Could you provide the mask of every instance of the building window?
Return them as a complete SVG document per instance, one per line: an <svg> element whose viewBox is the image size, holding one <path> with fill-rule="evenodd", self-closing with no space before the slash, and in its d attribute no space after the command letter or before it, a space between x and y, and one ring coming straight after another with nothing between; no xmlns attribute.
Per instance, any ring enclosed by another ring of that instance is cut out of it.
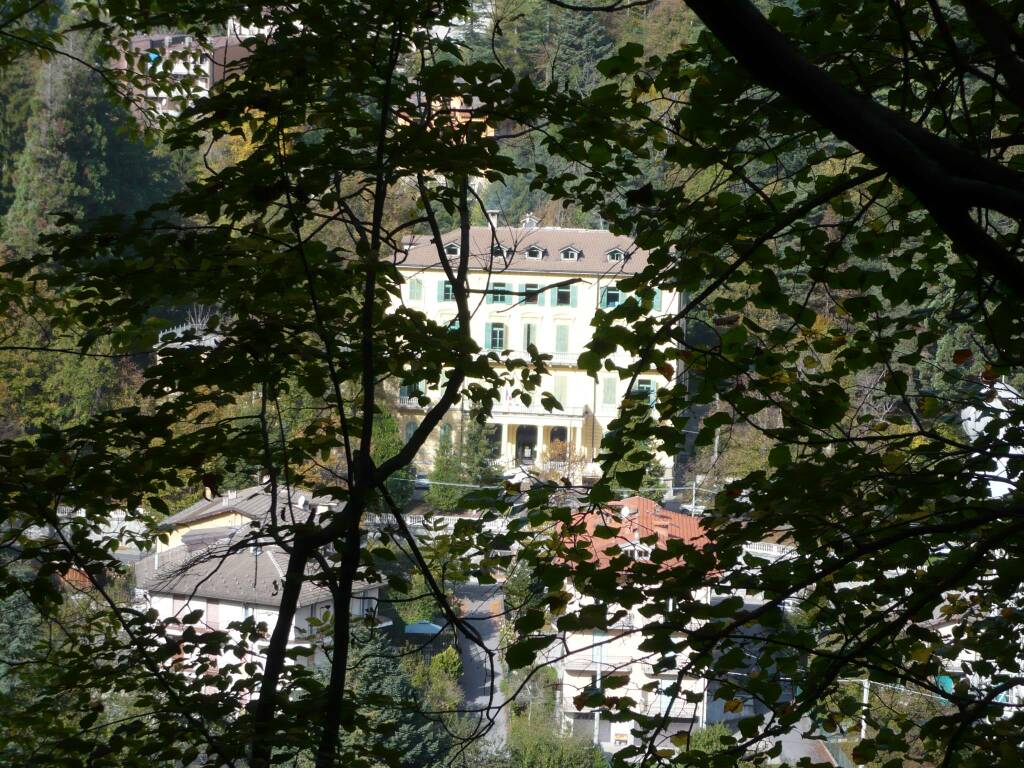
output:
<svg viewBox="0 0 1024 768"><path fill-rule="evenodd" d="M581 252L573 248L565 248L560 251L561 260L566 261L578 261L581 255Z"/></svg>
<svg viewBox="0 0 1024 768"><path fill-rule="evenodd" d="M405 442L408 443L412 438L418 426L417 421L410 421L405 424L404 432L405 438Z"/></svg>
<svg viewBox="0 0 1024 768"><path fill-rule="evenodd" d="M611 249L607 254L608 261L613 262L620 262L624 260L624 252L619 249Z"/></svg>
<svg viewBox="0 0 1024 768"><path fill-rule="evenodd" d="M555 302L556 306L573 306L573 301L572 303L573 286L559 286L556 290Z"/></svg>
<svg viewBox="0 0 1024 768"><path fill-rule="evenodd" d="M603 379L602 392L602 403L605 405L615 405L617 396L617 379L610 377Z"/></svg>
<svg viewBox="0 0 1024 768"><path fill-rule="evenodd" d="M453 430L451 424L445 423L441 425L439 432L439 439L442 445L451 446L452 440L452 434Z"/></svg>
<svg viewBox="0 0 1024 768"><path fill-rule="evenodd" d="M568 353L569 349L569 335L570 327L567 325L561 324L556 326L556 340L555 353Z"/></svg>
<svg viewBox="0 0 1024 768"><path fill-rule="evenodd" d="M409 298L413 301L418 301L422 300L422 281L418 279L412 279L409 284Z"/></svg>
<svg viewBox="0 0 1024 768"><path fill-rule="evenodd" d="M656 389L652 380L648 379L638 379L635 385L630 392L630 398L644 401L653 406L656 398Z"/></svg>
<svg viewBox="0 0 1024 768"><path fill-rule="evenodd" d="M412 384L404 384L400 386L399 397L403 400L413 400L419 398L422 393L420 385L417 382Z"/></svg>
<svg viewBox="0 0 1024 768"><path fill-rule="evenodd" d="M488 294L487 299L487 303L507 304L511 302L511 289L507 283L494 282Z"/></svg>
<svg viewBox="0 0 1024 768"><path fill-rule="evenodd" d="M523 327L523 348L528 349L530 345L536 345L537 341L537 327L535 323L526 323Z"/></svg>
<svg viewBox="0 0 1024 768"><path fill-rule="evenodd" d="M506 333L506 329L504 323L487 323L485 330L485 348L489 350L501 351L505 349Z"/></svg>
<svg viewBox="0 0 1024 768"><path fill-rule="evenodd" d="M458 256L460 249L457 244L452 243L445 246L445 253L451 256Z"/></svg>
<svg viewBox="0 0 1024 768"><path fill-rule="evenodd" d="M622 292L616 287L607 287L601 289L600 304L601 308L613 308L619 305L622 301Z"/></svg>
<svg viewBox="0 0 1024 768"><path fill-rule="evenodd" d="M514 249L502 247L501 245L495 244L492 248L492 254L493 258L509 261L514 257Z"/></svg>
<svg viewBox="0 0 1024 768"><path fill-rule="evenodd" d="M454 288L451 282L444 280L439 283L438 296L438 300L442 302L449 302L455 300L454 293Z"/></svg>
<svg viewBox="0 0 1024 768"><path fill-rule="evenodd" d="M524 296L523 300L525 304L538 304L539 294L538 295L539 284L526 284L524 288Z"/></svg>
<svg viewBox="0 0 1024 768"><path fill-rule="evenodd" d="M555 376L553 383L553 394L555 398L562 406L564 409L567 399L568 381L566 376Z"/></svg>
<svg viewBox="0 0 1024 768"><path fill-rule="evenodd" d="M538 246L530 246L526 251L526 256L528 259L537 260L542 259L544 253L543 249Z"/></svg>

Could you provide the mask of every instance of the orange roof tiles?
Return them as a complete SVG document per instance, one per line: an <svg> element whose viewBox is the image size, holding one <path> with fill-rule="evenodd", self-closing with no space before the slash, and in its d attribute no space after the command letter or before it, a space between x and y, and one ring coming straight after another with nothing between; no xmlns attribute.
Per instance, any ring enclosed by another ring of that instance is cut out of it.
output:
<svg viewBox="0 0 1024 768"><path fill-rule="evenodd" d="M643 497L634 496L620 501L610 502L603 509L586 513L585 524L587 534L580 534L577 540L586 542L593 552L599 565L603 567L609 564L613 556L606 551L615 546L624 549L635 546L640 540L653 535L657 536L658 542L655 546L670 539L680 539L698 548L703 547L709 540L699 518L688 514L669 511L651 500ZM606 526L619 529L612 537L599 537L594 534L598 526ZM677 560L664 563L668 565L677 564Z"/></svg>

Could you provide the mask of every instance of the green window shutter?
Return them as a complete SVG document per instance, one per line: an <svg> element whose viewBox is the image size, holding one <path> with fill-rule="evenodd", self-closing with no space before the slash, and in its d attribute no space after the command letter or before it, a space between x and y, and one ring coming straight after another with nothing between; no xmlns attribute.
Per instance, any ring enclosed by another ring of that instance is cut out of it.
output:
<svg viewBox="0 0 1024 768"><path fill-rule="evenodd" d="M567 353L569 344L569 325L556 325L556 347L555 351L559 353Z"/></svg>
<svg viewBox="0 0 1024 768"><path fill-rule="evenodd" d="M608 288L603 286L600 290L599 299L599 307L603 309L607 307L607 298Z"/></svg>
<svg viewBox="0 0 1024 768"><path fill-rule="evenodd" d="M540 292L537 296L537 306L544 306L545 302L545 292ZM542 289L545 286L541 285L538 285L538 290Z"/></svg>
<svg viewBox="0 0 1024 768"><path fill-rule="evenodd" d="M412 279L409 284L409 295L411 300L422 300L422 281L418 279Z"/></svg>
<svg viewBox="0 0 1024 768"><path fill-rule="evenodd" d="M656 311L661 311L662 307L662 292L656 288L654 292L653 305L653 309Z"/></svg>
<svg viewBox="0 0 1024 768"><path fill-rule="evenodd" d="M577 286L573 284L570 288L570 307L577 307Z"/></svg>
<svg viewBox="0 0 1024 768"><path fill-rule="evenodd" d="M437 301L440 302L444 301L444 290L446 281L442 279L439 282L437 288Z"/></svg>
<svg viewBox="0 0 1024 768"><path fill-rule="evenodd" d="M514 304L524 304L526 301L526 284L518 284L518 286L514 286L514 290L517 294L512 297Z"/></svg>
<svg viewBox="0 0 1024 768"><path fill-rule="evenodd" d="M603 380L603 393L602 402L606 405L615 405L617 391L617 382L615 378L608 377Z"/></svg>
<svg viewBox="0 0 1024 768"><path fill-rule="evenodd" d="M486 323L485 326L484 349L488 350L492 349L491 345L492 331L492 323Z"/></svg>
<svg viewBox="0 0 1024 768"><path fill-rule="evenodd" d="M493 284L488 290L485 301L486 304L494 304Z"/></svg>

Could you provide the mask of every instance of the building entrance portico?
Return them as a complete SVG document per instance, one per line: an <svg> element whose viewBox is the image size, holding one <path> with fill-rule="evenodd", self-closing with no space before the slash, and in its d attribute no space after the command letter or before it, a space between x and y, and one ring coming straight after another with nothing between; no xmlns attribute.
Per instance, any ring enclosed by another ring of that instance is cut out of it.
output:
<svg viewBox="0 0 1024 768"><path fill-rule="evenodd" d="M520 465L526 465L533 464L537 459L537 436L538 430L535 425L518 425L515 431L515 462Z"/></svg>

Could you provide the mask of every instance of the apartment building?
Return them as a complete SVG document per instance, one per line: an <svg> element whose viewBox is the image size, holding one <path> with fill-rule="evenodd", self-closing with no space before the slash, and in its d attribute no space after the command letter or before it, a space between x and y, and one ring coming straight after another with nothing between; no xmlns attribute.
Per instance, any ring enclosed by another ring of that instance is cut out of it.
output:
<svg viewBox="0 0 1024 768"><path fill-rule="evenodd" d="M131 39L129 53L141 62L136 68L144 78L147 72L169 74L174 81L181 82L195 78L191 96L204 96L216 85L231 75L241 71L251 51L241 43L245 39L236 33L211 37L207 45L202 46L192 35L178 32L171 32L161 35L143 35ZM136 95L145 97L149 104L162 114L178 116L189 103L182 92L168 92L151 84L137 90ZM128 56L122 55L119 65L126 68Z"/></svg>
<svg viewBox="0 0 1024 768"><path fill-rule="evenodd" d="M628 381L605 371L596 380L578 366L578 358L592 337L595 314L634 299L618 286L621 280L645 268L648 256L628 238L605 230L543 227L530 215L517 226L473 226L470 231L470 254L460 254L460 232L445 233L442 246L453 264L468 257L471 298L471 334L483 350L499 355L524 358L530 345L551 358L541 386L558 400L562 408L548 413L537 396L529 406L506 391L494 408L491 420L495 458L506 469L523 468L567 470L575 483L585 474L599 472L593 464L606 429L627 396L642 397L653 402L657 390L670 382L654 369L639 377L632 392L627 392ZM442 269L435 243L427 236L410 237L395 260L404 280L400 302L444 326L457 322L453 290ZM399 400L400 416L409 435L423 414L417 398L424 386L403 386ZM653 315L666 316L678 311L678 294L658 290L650 310ZM451 414L442 429L452 429L466 414ZM428 444L418 461L429 466L434 444ZM613 362L623 366L633 360L622 352ZM671 457L661 456L668 478Z"/></svg>
<svg viewBox="0 0 1024 768"><path fill-rule="evenodd" d="M662 735L666 740L675 734L704 726L708 721L707 682L702 678L683 676L680 680L680 693L676 697L669 693L687 659L686 651L678 652L673 667L663 670L657 663L662 655L641 650L644 626L660 617L646 617L637 610L630 610L605 631L588 632L576 631L564 632L559 651L565 656L556 665L558 676L558 709L563 731L588 738L607 753L613 753L634 743L633 722L614 722L602 715L599 708L577 705L577 700L590 691L603 689L611 677L625 683L609 692L616 696L627 696L636 701L638 710L648 716L669 716L669 723ZM608 550L614 546L634 559L646 561L661 543L675 537L700 548L707 540L699 519L690 515L668 511L647 498L632 497L586 513L584 541L600 565L609 565L612 555ZM618 529L613 538L598 538L595 534L598 525ZM576 593L571 604L575 609L594 600ZM698 697L700 702L695 704L685 699L686 692ZM620 606L608 605L609 616L619 610ZM711 591L705 590L703 599L712 600ZM657 536L658 544L648 541L652 535ZM667 568L679 563L673 561L664 564Z"/></svg>

